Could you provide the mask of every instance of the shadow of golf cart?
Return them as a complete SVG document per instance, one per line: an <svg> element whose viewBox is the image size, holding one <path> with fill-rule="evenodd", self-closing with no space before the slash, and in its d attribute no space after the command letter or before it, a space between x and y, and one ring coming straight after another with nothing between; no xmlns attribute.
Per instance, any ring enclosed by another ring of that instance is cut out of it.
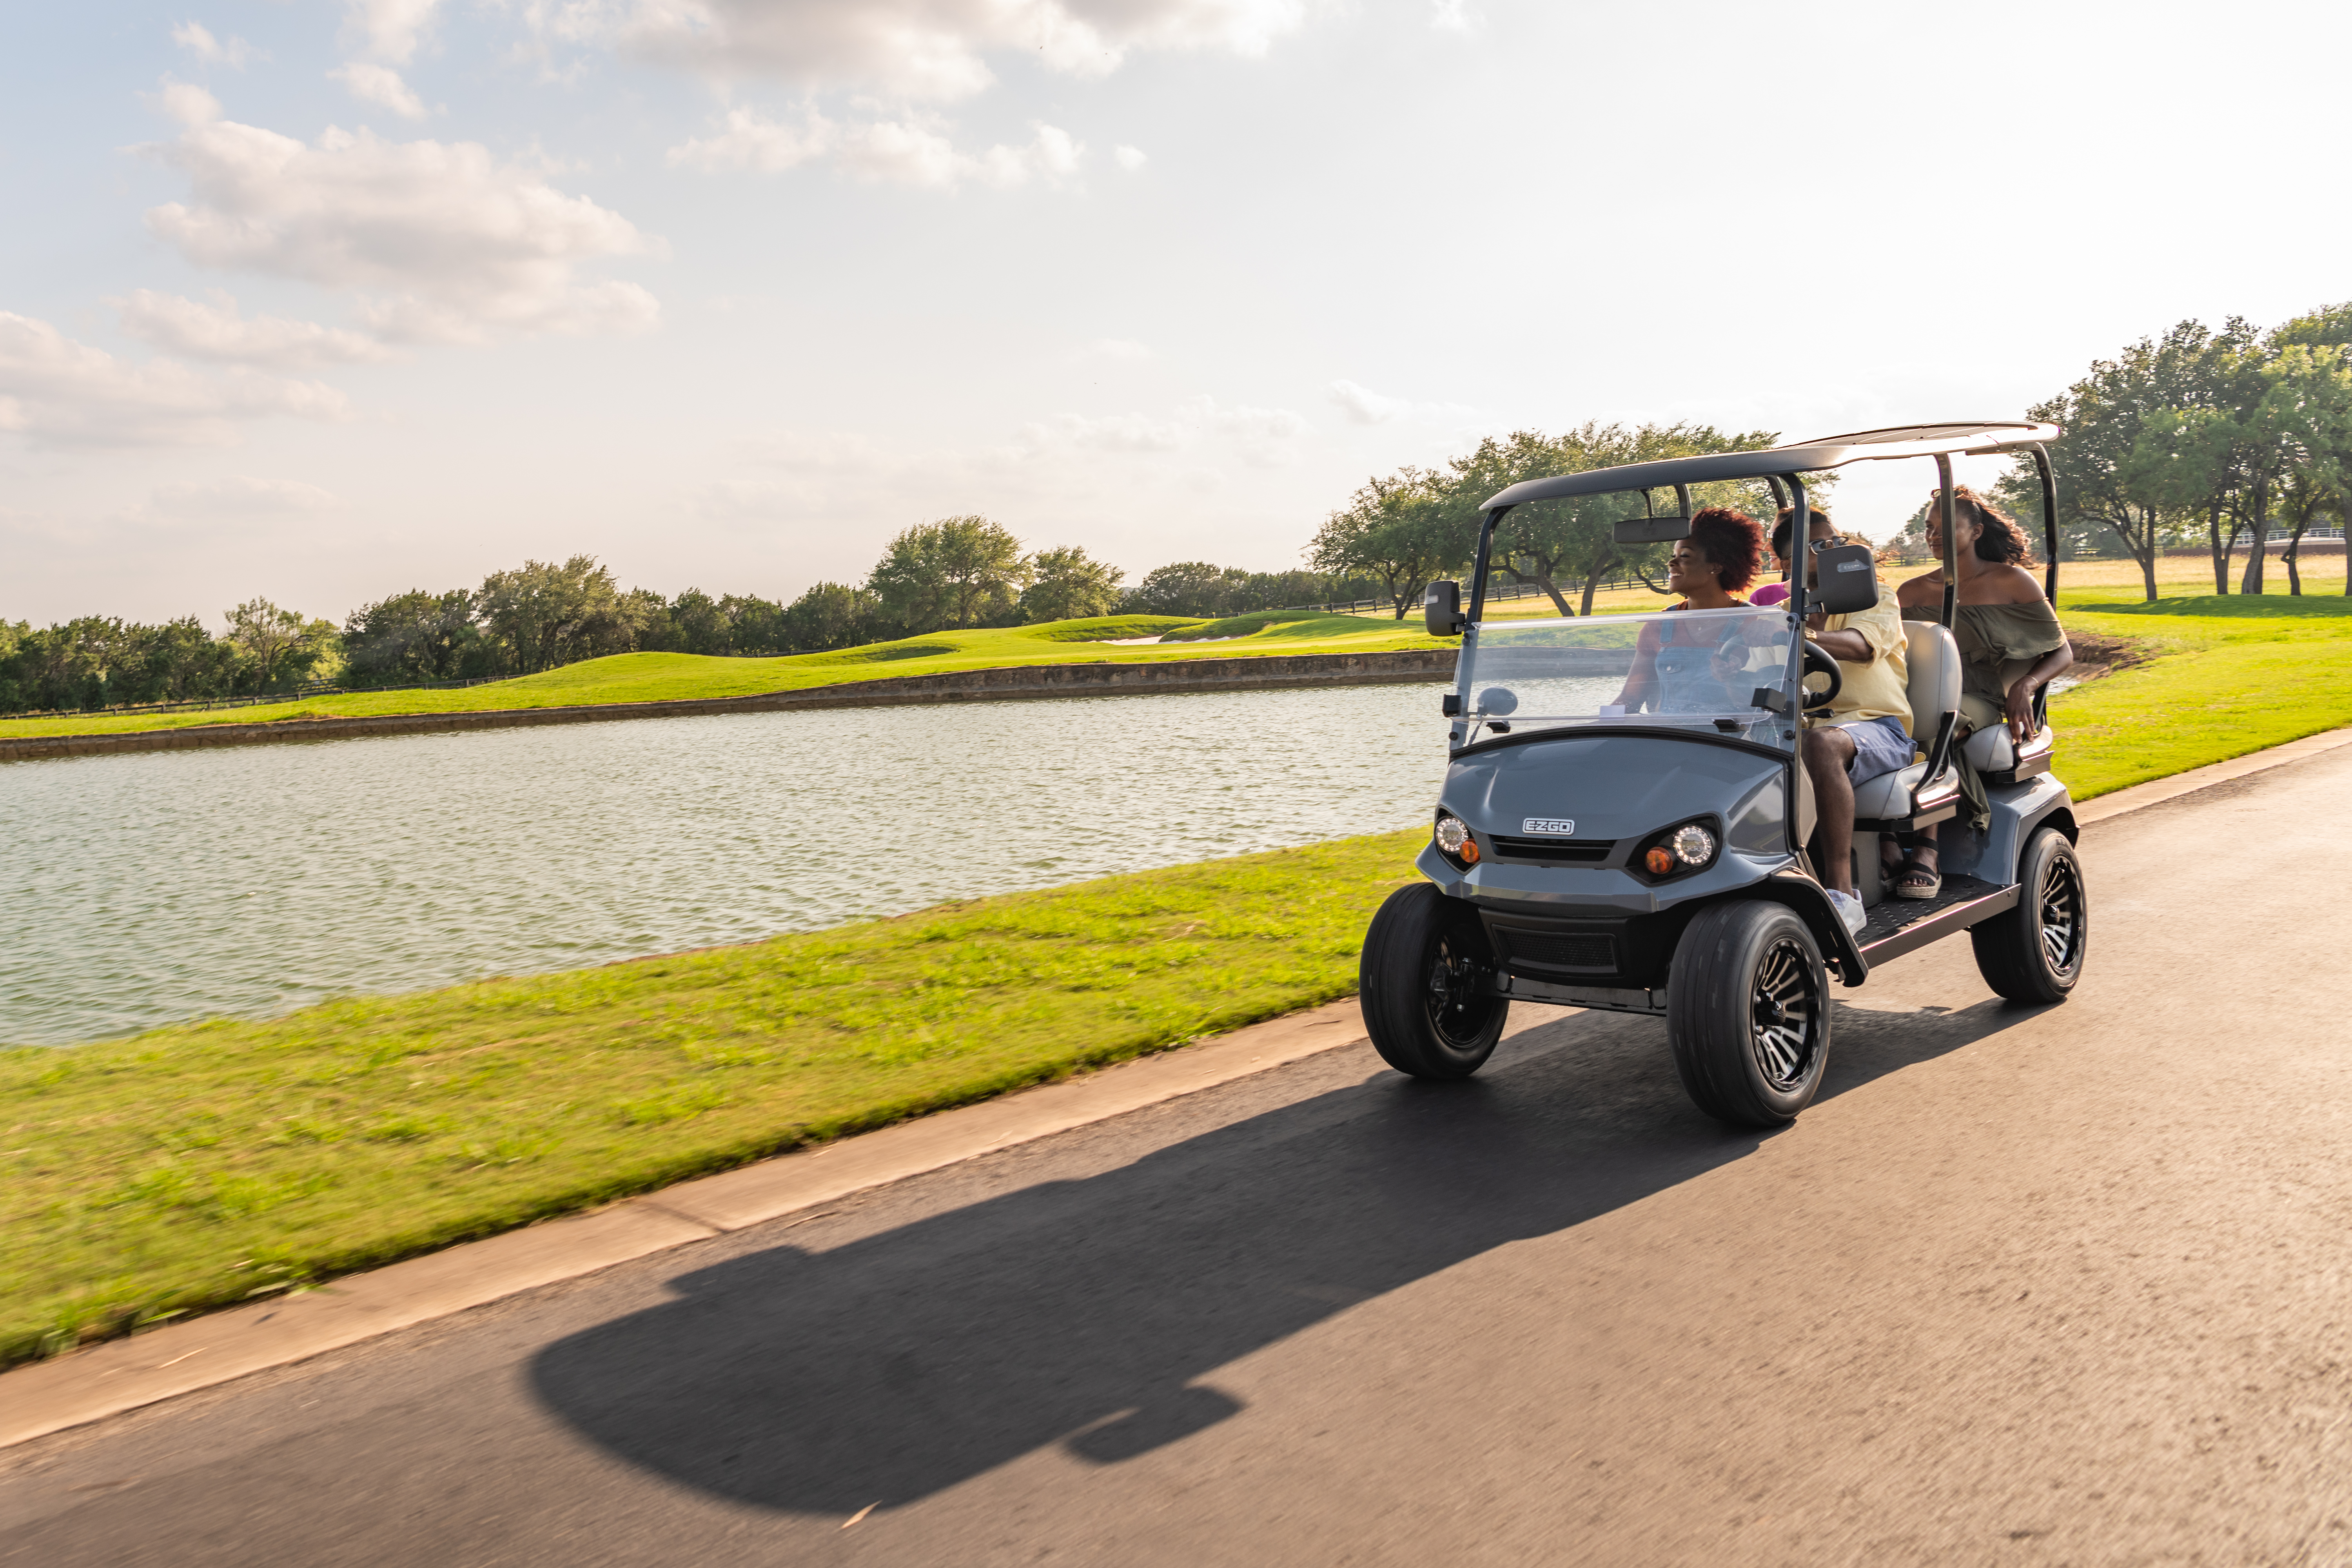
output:
<svg viewBox="0 0 2352 1568"><path fill-rule="evenodd" d="M1965 931L1987 984L2004 998L2038 1005L2063 1001L2083 972L2088 916L2070 796L2053 773L2045 691L2035 696L2034 733L2020 747L2000 725L1966 737L1967 759L1986 786L1989 826L1966 819L1957 741L1961 689L1950 457L2024 452L2039 469L2046 521L2057 515L2045 424L1906 426L1784 447L1628 465L1515 484L1486 502L1466 611L1456 583L1433 584L1425 611L1432 634L1463 636L1454 690L1444 699L1451 761L1417 883L1393 893L1371 921L1360 958L1360 1002L1372 1041L1389 1065L1419 1078L1464 1078L1486 1061L1513 999L1662 1016L1684 1087L1703 1111L1732 1124L1768 1127L1790 1121L1818 1092L1831 1046L1828 976L1861 986L1874 965ZM1808 615L1867 610L1882 592L1868 550L1856 544L1817 550L1815 578L1791 571L1784 604L1538 620L1484 618L1499 523L1517 508L1548 508L1611 528L1621 545L1687 538L1695 499L1751 491L1762 505L1793 508L1795 541L1808 529L1807 474L1896 458L1932 459L1942 492L1945 587L1939 621L1905 621L1915 761L1857 787L1853 874L1868 923L1851 934L1823 889L1811 780L1798 753L1801 725L1826 719L1841 677L1837 662L1804 635ZM1937 825L1943 878L1933 899L1894 899L1881 881L1877 838ZM1643 679L1641 701L1626 700L1638 658L1655 667L1662 636L1678 650L1671 679ZM2056 594L2056 546L2045 521L2050 598Z"/></svg>

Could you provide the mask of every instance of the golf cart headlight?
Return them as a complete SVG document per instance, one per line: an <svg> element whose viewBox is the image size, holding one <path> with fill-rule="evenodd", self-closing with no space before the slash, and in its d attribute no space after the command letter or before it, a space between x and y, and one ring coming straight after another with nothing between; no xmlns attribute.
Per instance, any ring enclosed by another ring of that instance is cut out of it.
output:
<svg viewBox="0 0 2352 1568"><path fill-rule="evenodd" d="M1442 852L1457 861L1466 864L1475 864L1479 858L1477 847L1465 823L1451 814L1441 812L1437 816L1434 836L1435 843Z"/></svg>
<svg viewBox="0 0 2352 1568"><path fill-rule="evenodd" d="M1710 820L1686 822L1657 832L1643 843L1631 864L1633 869L1654 880L1665 880L1704 870L1715 863L1720 847L1719 832Z"/></svg>
<svg viewBox="0 0 2352 1568"><path fill-rule="evenodd" d="M1694 867L1706 864L1713 856L1717 847L1714 835L1699 824L1688 824L1675 830L1669 837L1666 844L1675 860L1685 866Z"/></svg>

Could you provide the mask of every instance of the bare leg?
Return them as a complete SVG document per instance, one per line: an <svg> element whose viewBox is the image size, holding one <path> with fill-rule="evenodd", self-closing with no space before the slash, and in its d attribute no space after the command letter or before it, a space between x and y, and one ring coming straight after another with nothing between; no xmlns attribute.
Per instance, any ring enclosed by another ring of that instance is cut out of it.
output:
<svg viewBox="0 0 2352 1568"><path fill-rule="evenodd" d="M1856 752L1853 741L1842 728L1825 727L1802 731L1802 757L1812 783L1823 864L1817 868L1829 888L1851 895L1854 892L1851 858L1855 801L1847 769Z"/></svg>

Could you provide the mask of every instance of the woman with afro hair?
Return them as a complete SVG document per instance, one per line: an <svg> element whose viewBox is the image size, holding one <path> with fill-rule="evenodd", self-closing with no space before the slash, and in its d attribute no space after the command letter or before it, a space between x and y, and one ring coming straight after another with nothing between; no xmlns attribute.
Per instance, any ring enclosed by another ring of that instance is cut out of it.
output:
<svg viewBox="0 0 2352 1568"><path fill-rule="evenodd" d="M1732 700L1731 682L1747 666L1746 627L1694 622L1687 629L1653 621L1642 628L1632 669L1616 700L1624 712L1720 711L1745 704ZM1693 516L1689 535L1675 545L1667 564L1667 590L1683 595L1670 611L1739 608L1764 560L1763 531L1755 520L1728 508L1706 508Z"/></svg>

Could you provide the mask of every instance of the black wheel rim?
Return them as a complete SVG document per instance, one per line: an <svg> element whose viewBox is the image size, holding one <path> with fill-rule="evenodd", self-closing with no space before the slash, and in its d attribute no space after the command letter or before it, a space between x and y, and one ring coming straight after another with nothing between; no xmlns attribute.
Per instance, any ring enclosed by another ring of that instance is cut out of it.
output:
<svg viewBox="0 0 2352 1568"><path fill-rule="evenodd" d="M1439 937L1432 948L1426 988L1427 1011L1433 1029L1448 1047L1458 1049L1475 1048L1482 1034L1492 1000L1486 992L1486 968L1458 938L1447 935Z"/></svg>
<svg viewBox="0 0 2352 1568"><path fill-rule="evenodd" d="M1801 1087L1813 1072L1820 1055L1821 1022L1823 1007L1821 982L1811 957L1794 937L1784 935L1776 938L1759 959L1751 989L1749 1042L1751 1054L1761 1077L1775 1091L1790 1092Z"/></svg>
<svg viewBox="0 0 2352 1568"><path fill-rule="evenodd" d="M2037 905L2037 930L2042 959L2053 973L2062 979L2071 977L2081 960L2084 921L2084 900L2078 869L2070 854L2053 854L2042 875Z"/></svg>

